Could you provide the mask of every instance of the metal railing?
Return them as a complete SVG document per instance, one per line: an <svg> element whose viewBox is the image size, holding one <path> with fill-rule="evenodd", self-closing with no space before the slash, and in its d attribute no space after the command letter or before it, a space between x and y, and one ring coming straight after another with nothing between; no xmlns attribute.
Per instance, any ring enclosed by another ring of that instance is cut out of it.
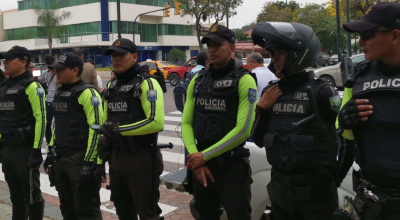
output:
<svg viewBox="0 0 400 220"><path fill-rule="evenodd" d="M112 42L117 39L118 39L117 33L107 32L84 32L82 33L60 35L62 36L59 38L53 38L53 45L58 44L72 43L87 42L102 41L104 34L106 40L108 37L108 41ZM40 38L35 38L36 44L36 46L41 46L48 45L48 37L38 37Z"/></svg>

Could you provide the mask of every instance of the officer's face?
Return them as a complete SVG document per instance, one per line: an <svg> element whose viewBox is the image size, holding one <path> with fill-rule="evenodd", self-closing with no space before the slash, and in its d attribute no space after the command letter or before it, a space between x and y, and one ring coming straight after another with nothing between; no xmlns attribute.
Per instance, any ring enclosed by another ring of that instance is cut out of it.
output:
<svg viewBox="0 0 400 220"><path fill-rule="evenodd" d="M17 75L20 74L26 71L27 60L21 60L18 58L14 58L16 59L5 59L4 62L4 67L7 74L12 78L15 76L19 76Z"/></svg>
<svg viewBox="0 0 400 220"><path fill-rule="evenodd" d="M112 63L114 69L117 74L121 74L125 72L130 68L136 63L138 58L138 54L136 53L130 53L130 52L122 54L114 51L111 55L111 59Z"/></svg>
<svg viewBox="0 0 400 220"><path fill-rule="evenodd" d="M209 59L210 63L214 65L217 68L221 68L225 66L227 62L231 59L231 55L235 50L235 45L227 41L221 42L223 43L218 43L211 40L208 40L207 45L207 52Z"/></svg>
<svg viewBox="0 0 400 220"><path fill-rule="evenodd" d="M79 80L78 71L79 73L79 68L75 67L76 68L67 68L60 70L56 70L56 77L55 77L58 83L63 84L71 84L77 81L78 78Z"/></svg>
<svg viewBox="0 0 400 220"><path fill-rule="evenodd" d="M274 56L273 56L271 61L274 65L275 71L276 69L276 74L280 74L282 72L284 65L285 62L288 56L288 52L285 50L275 50L275 52Z"/></svg>
<svg viewBox="0 0 400 220"><path fill-rule="evenodd" d="M364 53L366 59L371 61L374 60L383 60L387 59L388 56L393 56L394 44L393 46L394 35L393 31L386 31L380 32L383 30L390 30L390 28L379 27L375 30L371 30L373 31L369 34L367 35L367 39L363 39L362 34L361 37L358 43L361 47L361 49Z"/></svg>

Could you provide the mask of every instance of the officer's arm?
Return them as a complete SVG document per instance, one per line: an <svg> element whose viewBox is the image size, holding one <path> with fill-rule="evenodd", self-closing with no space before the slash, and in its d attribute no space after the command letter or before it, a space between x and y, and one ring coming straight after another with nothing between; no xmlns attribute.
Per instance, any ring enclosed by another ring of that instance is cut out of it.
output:
<svg viewBox="0 0 400 220"><path fill-rule="evenodd" d="M237 117L236 127L229 132L224 138L212 146L203 151L203 156L205 160L209 160L222 154L236 147L240 144L247 140L250 136L250 134L254 120L257 95L257 87L253 77L247 74L241 78L239 82L239 106ZM249 94L250 89L255 90L255 97L254 101L250 101Z"/></svg>
<svg viewBox="0 0 400 220"><path fill-rule="evenodd" d="M181 122L182 130L182 136L185 146L189 153L190 154L195 153L199 152L198 151L195 140L193 128L193 124L195 105L195 97L193 97L194 87L196 79L198 76L198 74L194 76L189 85L187 91L186 99Z"/></svg>
<svg viewBox="0 0 400 220"><path fill-rule="evenodd" d="M151 78L147 78L142 82L141 86L142 90L141 97L141 103L146 116L146 119L135 123L121 126L118 129L121 135L126 136L144 135L159 132L164 128L164 109L163 92L161 88L156 79ZM151 96L154 90L156 91L156 97Z"/></svg>
<svg viewBox="0 0 400 220"><path fill-rule="evenodd" d="M32 82L26 89L25 91L28 96L29 101L32 107L33 113L33 115L36 121L35 126L34 144L33 147L35 149L41 149L42 144L45 133L46 123L45 97L43 88L41 86L38 82Z"/></svg>
<svg viewBox="0 0 400 220"><path fill-rule="evenodd" d="M352 98L352 88L345 88L344 91L344 95L342 99L342 104L340 109L342 109L345 104ZM345 139L350 140L354 140L354 138L352 130L343 130L343 133L341 134ZM337 116L335 125L338 130L339 127L338 118Z"/></svg>
<svg viewBox="0 0 400 220"><path fill-rule="evenodd" d="M82 105L87 118L87 122L89 126L89 131L88 144L86 154L84 160L86 162L91 162L97 159L97 146L99 134L93 130L90 126L93 125L101 125L103 122L103 110L101 101L101 97L97 91L92 88L84 90L78 99L78 103Z"/></svg>
<svg viewBox="0 0 400 220"><path fill-rule="evenodd" d="M49 144L49 146L54 146L55 134L55 126L53 129L51 140Z"/></svg>
<svg viewBox="0 0 400 220"><path fill-rule="evenodd" d="M268 109L264 109L257 105L256 108L255 112L256 114L255 119L252 130L251 135L255 144L259 147L262 148L263 146L263 138L265 133L267 132L266 129L265 123L267 123L269 116L268 112L269 110ZM265 87L262 92L260 97L267 91L268 87Z"/></svg>

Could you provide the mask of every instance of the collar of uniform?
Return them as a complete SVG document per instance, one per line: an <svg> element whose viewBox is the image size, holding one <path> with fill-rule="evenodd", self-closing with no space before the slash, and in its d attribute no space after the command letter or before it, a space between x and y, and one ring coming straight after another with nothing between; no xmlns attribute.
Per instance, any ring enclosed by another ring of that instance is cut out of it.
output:
<svg viewBox="0 0 400 220"><path fill-rule="evenodd" d="M235 60L233 59L231 59L226 67L225 67L218 69L214 68L214 67L211 63L209 69L213 77L221 77L226 75L230 73L233 69L235 65Z"/></svg>
<svg viewBox="0 0 400 220"><path fill-rule="evenodd" d="M62 88L61 86L60 90L70 89L75 86L81 83L82 81L80 78L79 80L71 84L62 84Z"/></svg>
<svg viewBox="0 0 400 220"><path fill-rule="evenodd" d="M136 62L134 65L129 68L126 72L119 74L115 74L115 76L118 81L122 81L128 79L129 79L135 75L132 73L136 72L136 70L139 66L138 62L137 64Z"/></svg>
<svg viewBox="0 0 400 220"><path fill-rule="evenodd" d="M9 78L13 81L19 81L27 77L29 73L27 70L26 72L25 72L22 74L16 77L12 78L11 77Z"/></svg>
<svg viewBox="0 0 400 220"><path fill-rule="evenodd" d="M302 72L290 75L285 75L284 79L282 80L280 80L280 85L285 85L290 88L291 87L296 87L302 85L308 81L308 74L310 73L303 71L305 72Z"/></svg>
<svg viewBox="0 0 400 220"><path fill-rule="evenodd" d="M391 76L395 75L400 74L400 65L396 66L390 66L386 64L385 64L381 61L377 61L378 68L382 71L382 74L386 75Z"/></svg>

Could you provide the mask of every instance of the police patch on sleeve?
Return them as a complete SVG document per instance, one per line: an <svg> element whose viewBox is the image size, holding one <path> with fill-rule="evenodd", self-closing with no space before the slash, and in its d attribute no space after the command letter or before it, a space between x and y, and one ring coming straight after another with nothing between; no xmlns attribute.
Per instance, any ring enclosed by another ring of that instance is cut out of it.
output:
<svg viewBox="0 0 400 220"><path fill-rule="evenodd" d="M147 92L147 97L148 101L153 102L155 102L157 99L157 91L155 90L150 90L148 91Z"/></svg>
<svg viewBox="0 0 400 220"><path fill-rule="evenodd" d="M38 88L37 89L37 93L39 97L43 97L44 95L44 90L40 87Z"/></svg>
<svg viewBox="0 0 400 220"><path fill-rule="evenodd" d="M334 112L339 112L341 105L342 101L340 96L338 95L334 95L336 96L331 96L333 97L329 98L330 105L332 110L336 111Z"/></svg>
<svg viewBox="0 0 400 220"><path fill-rule="evenodd" d="M257 93L255 89L251 89L250 87L248 94L248 101L249 99L250 103L254 103L255 102L257 97Z"/></svg>
<svg viewBox="0 0 400 220"><path fill-rule="evenodd" d="M99 107L100 105L100 101L98 97L96 95L95 97L91 97L91 102L94 107Z"/></svg>

